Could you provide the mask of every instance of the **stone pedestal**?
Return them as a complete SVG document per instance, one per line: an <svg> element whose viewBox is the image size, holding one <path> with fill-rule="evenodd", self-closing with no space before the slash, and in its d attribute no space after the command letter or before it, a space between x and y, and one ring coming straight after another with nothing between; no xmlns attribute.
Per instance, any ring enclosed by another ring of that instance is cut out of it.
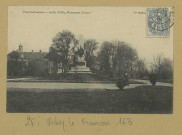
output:
<svg viewBox="0 0 182 135"><path fill-rule="evenodd" d="M71 67L71 71L70 69L69 73L92 73L89 67L86 67L86 60L85 62L84 57L80 57L79 56L78 61L75 67Z"/></svg>

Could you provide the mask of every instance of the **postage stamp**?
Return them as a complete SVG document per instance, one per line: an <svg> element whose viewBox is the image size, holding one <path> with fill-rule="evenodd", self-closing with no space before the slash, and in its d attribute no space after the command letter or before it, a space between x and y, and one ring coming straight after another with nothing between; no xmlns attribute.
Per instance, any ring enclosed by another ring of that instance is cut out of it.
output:
<svg viewBox="0 0 182 135"><path fill-rule="evenodd" d="M162 37L169 37L170 35L170 27L174 24L172 23L171 22L171 11L169 11L169 8L147 8L147 36L149 37L153 37L157 36Z"/></svg>

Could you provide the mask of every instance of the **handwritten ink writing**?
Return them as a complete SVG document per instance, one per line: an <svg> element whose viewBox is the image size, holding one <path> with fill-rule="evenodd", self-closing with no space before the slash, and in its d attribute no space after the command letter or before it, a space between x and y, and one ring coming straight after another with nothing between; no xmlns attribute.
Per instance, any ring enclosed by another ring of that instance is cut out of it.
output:
<svg viewBox="0 0 182 135"><path fill-rule="evenodd" d="M132 118L120 118L117 124L115 125L130 125L130 127L133 123L131 119Z"/></svg>
<svg viewBox="0 0 182 135"><path fill-rule="evenodd" d="M110 122L108 121L90 121L85 118L82 118L82 124L85 125L89 126L87 125L92 126L106 126L110 125Z"/></svg>
<svg viewBox="0 0 182 135"><path fill-rule="evenodd" d="M68 117L68 122L69 126L75 126L75 122L71 121L70 117Z"/></svg>
<svg viewBox="0 0 182 135"><path fill-rule="evenodd" d="M131 118L127 117L121 117L115 122L102 119L100 120L90 119L83 117L85 118L82 118L78 121L74 121L69 117L63 119L63 118L60 119L55 116L54 117L50 117L43 119L44 121L41 120L40 116L31 116L29 115L26 117L25 126L30 127L35 127L44 124L45 126L45 123L48 127L55 126L61 127L61 129L65 132L67 127L80 126L85 126L83 127L90 126L98 127L111 126L124 126L124 125L128 126L132 126L133 124L133 122Z"/></svg>
<svg viewBox="0 0 182 135"><path fill-rule="evenodd" d="M65 132L65 121L63 120L57 120L57 117L51 118L53 117L48 117L50 118L46 119L46 122L48 126L62 126L62 128Z"/></svg>
<svg viewBox="0 0 182 135"><path fill-rule="evenodd" d="M36 117L32 117L28 115L27 118L27 123L26 121L25 126L29 126L33 127L35 125L39 126L39 123L38 118L40 118L40 116Z"/></svg>

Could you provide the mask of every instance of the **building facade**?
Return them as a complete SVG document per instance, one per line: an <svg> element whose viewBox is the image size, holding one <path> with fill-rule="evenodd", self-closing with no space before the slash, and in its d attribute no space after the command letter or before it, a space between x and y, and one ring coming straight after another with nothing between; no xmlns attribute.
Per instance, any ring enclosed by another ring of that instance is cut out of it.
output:
<svg viewBox="0 0 182 135"><path fill-rule="evenodd" d="M40 70L46 70L44 69L48 67L48 61L47 61L43 58L49 53L45 52L42 52L41 50L38 52L34 52L33 50L29 52L24 52L23 49L23 45L20 44L18 48L18 50L10 52L7 56L7 62L8 76L35 76L38 71L41 72L43 72Z"/></svg>

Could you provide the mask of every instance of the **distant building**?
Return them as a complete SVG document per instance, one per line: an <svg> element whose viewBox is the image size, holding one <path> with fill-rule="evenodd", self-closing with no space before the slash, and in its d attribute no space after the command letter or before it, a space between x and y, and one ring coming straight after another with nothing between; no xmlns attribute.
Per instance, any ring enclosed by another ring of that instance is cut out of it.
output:
<svg viewBox="0 0 182 135"><path fill-rule="evenodd" d="M49 53L47 52L42 52L42 50L41 50L38 52L34 52L33 50L29 52L25 52L23 51L23 47L20 43L18 50L17 51L13 51L8 54L8 59L13 59L15 58L11 55L14 53L15 53L19 56L19 60L25 60L29 61L30 60L42 59L45 58L43 57Z"/></svg>
<svg viewBox="0 0 182 135"><path fill-rule="evenodd" d="M32 61L41 60L45 59L44 58L46 54L47 56L48 52L42 52L41 50L38 52L34 52L33 50L30 52L25 52L24 53L22 44L20 44L18 50L10 52L7 56L8 63L7 67L8 65L8 75L11 76L16 76L14 75L18 76L31 75L30 71L28 74L29 63Z"/></svg>
<svg viewBox="0 0 182 135"><path fill-rule="evenodd" d="M45 74L52 75L55 73L60 74L58 73L63 73L63 65L62 63L58 63L56 66L52 59L50 59L51 55L50 53L46 52L42 52L41 50L38 52L34 52L33 50L29 52L24 52L23 50L23 46L21 43L18 48L18 50L10 52L7 56L8 62L7 60L8 72L8 76L42 76L42 74ZM77 38L79 38L79 44L76 46L75 47L73 41L70 45L69 56L68 66L69 64L67 71L69 73L91 73L90 68L86 66L85 55L84 57L85 52L84 47L84 43L85 41L82 35L81 35ZM82 57L78 56L76 64L73 62L74 52L74 51L78 51L81 50L83 51L83 55L81 56ZM45 72L46 69L46 74Z"/></svg>

